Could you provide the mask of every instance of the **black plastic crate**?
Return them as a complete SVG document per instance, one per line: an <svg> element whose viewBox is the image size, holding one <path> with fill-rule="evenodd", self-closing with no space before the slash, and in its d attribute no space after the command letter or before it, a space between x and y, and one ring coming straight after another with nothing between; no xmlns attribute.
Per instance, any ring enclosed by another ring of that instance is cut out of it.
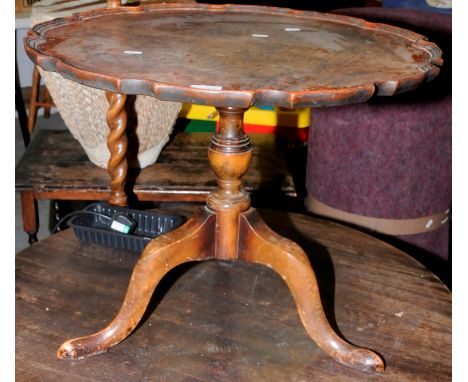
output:
<svg viewBox="0 0 468 382"><path fill-rule="evenodd" d="M82 241L116 248L125 249L137 252L141 252L150 241L154 238L171 231L180 226L186 221L186 218L181 216L161 214L161 213L136 210L123 207L114 206L104 203L95 203L86 207L84 211L90 211L100 213L109 216L109 217L118 212L123 212L132 217L137 223L135 228L132 234L124 234L110 229L111 222L103 217L90 213L85 213L77 215L70 219L67 225L74 229L75 235Z"/></svg>

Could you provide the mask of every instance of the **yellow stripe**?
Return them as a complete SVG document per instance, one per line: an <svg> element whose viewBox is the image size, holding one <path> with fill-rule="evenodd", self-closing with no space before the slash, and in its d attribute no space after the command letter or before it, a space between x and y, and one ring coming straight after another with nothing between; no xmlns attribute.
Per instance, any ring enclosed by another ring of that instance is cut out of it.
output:
<svg viewBox="0 0 468 382"><path fill-rule="evenodd" d="M269 126L280 126L302 128L307 128L310 123L310 108L291 110L287 110L275 107L275 110L266 110L255 107L251 107L244 115L244 123L249 124ZM195 120L218 121L219 117L215 108L210 106L197 105L193 104L184 104L178 117Z"/></svg>

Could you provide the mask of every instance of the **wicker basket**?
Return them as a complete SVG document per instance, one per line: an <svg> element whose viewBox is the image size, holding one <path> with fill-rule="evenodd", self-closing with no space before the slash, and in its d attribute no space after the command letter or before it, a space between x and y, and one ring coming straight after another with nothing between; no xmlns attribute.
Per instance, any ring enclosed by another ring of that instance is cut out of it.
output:
<svg viewBox="0 0 468 382"><path fill-rule="evenodd" d="M106 168L110 155L107 145L109 130L106 120L106 114L109 105L104 91L84 86L63 78L60 74L52 72L46 72L39 69L41 75L63 120L75 139L79 141L91 162L102 168ZM136 96L135 103L136 118L134 119L137 125L133 126L135 139L129 139L129 152L138 150L137 155L131 155L135 160L129 162L129 166L143 168L154 163L157 159L163 147L167 142L181 108L182 103L160 101L152 97L144 96ZM106 2L99 3L93 2L89 5L89 1L77 0L67 2L54 0L43 0L33 6L31 17L31 25L50 20L57 17L67 16L80 11L106 7ZM129 136L133 133L128 130Z"/></svg>

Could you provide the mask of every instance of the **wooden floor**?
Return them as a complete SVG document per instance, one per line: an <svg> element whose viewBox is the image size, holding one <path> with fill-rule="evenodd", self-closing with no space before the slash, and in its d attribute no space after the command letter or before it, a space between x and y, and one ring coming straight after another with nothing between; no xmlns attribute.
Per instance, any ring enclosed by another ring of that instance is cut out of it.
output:
<svg viewBox="0 0 468 382"><path fill-rule="evenodd" d="M270 268L238 262L205 262L179 267L166 276L156 290L144 320L132 335L107 353L79 361L56 361L55 352L63 340L89 334L105 326L118 310L138 255L78 242L72 231L68 230L36 244L16 256L16 381L27 381L248 381L451 381L451 294L442 283L417 262L392 247L366 235L332 223L300 215L267 211L259 211L269 225L279 233L296 241L306 250L315 269L328 318L341 335L352 343L375 350L385 358L386 370L383 375L364 374L337 364L325 354L310 340L302 326L292 298L284 282Z"/></svg>

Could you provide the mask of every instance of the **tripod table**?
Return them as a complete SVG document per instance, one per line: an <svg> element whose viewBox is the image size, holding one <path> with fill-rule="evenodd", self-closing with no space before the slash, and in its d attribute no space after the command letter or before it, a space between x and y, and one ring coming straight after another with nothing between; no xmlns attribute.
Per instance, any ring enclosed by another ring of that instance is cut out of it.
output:
<svg viewBox="0 0 468 382"><path fill-rule="evenodd" d="M374 94L388 96L413 89L436 76L442 63L440 49L420 35L398 28L342 16L258 6L188 4L166 4L137 7L119 8L90 11L36 25L25 40L26 50L31 59L44 70L57 72L67 79L108 91L110 105L108 116L114 153L108 168L113 175L109 203L126 204L123 186L126 170L125 153L126 95L144 94L168 101L188 102L215 106L220 113L220 125L208 149L209 162L220 186L208 196L206 205L182 227L152 241L146 248L134 268L125 298L117 315L109 325L95 334L66 341L58 351L57 358L75 359L103 352L125 339L135 328L142 317L154 290L164 275L178 265L186 262L212 259L228 261L239 260L266 265L276 271L286 283L294 297L301 320L308 334L328 354L342 364L364 371L384 371L384 361L373 351L350 344L339 337L329 324L324 313L314 272L304 251L295 243L273 232L250 205L249 197L242 189L241 178L247 172L252 151L250 141L243 129L243 114L251 105L272 105L289 108L331 106L366 101Z"/></svg>

